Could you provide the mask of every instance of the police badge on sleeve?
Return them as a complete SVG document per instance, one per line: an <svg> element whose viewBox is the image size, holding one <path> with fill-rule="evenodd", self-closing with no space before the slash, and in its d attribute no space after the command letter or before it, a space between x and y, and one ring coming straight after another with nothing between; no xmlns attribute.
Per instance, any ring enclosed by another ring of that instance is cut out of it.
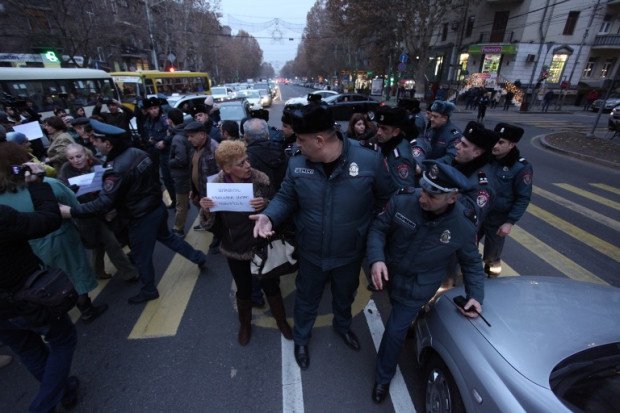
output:
<svg viewBox="0 0 620 413"><path fill-rule="evenodd" d="M488 203L490 198L490 196L489 192L485 190L478 191L478 195L476 201L477 205L481 208L485 207Z"/></svg>

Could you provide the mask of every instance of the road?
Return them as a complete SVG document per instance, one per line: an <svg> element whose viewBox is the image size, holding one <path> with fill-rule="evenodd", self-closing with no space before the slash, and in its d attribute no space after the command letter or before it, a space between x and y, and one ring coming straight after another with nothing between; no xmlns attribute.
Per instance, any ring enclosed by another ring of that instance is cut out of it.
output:
<svg viewBox="0 0 620 413"><path fill-rule="evenodd" d="M243 349L235 342L238 324L234 307L234 285L222 255L210 256L210 273L199 277L197 267L158 245L155 258L161 298L144 306L129 306L126 301L140 287L115 280L101 282L94 294L97 301L110 303L109 312L89 326L77 321L79 340L72 371L81 379L82 389L77 412L385 412L424 411L423 381L413 354L413 341L409 340L399 363L402 385L393 384L390 398L378 407L370 401L376 352L372 337L379 334L390 308L385 293L370 294L365 288L359 288L354 308L353 329L360 338L362 350L357 353L348 349L331 329L330 294L327 288L310 345L311 365L308 371L300 372L292 356L292 344L281 339L268 310L254 310L254 329L250 344ZM617 270L620 257L620 174L617 170L563 156L541 148L538 136L560 128L588 128L594 118L591 113L559 114L525 114L488 110L486 124L490 127L500 120L521 124L527 131L520 145L522 153L534 166L534 195L527 213L514 229L505 249L504 276L536 274L577 279L620 287L620 276ZM38 385L18 362L0 370L0 412L25 411ZM186 239L192 244L206 251L210 238L209 233L191 231L196 213L195 208L187 225L190 229ZM294 303L294 275L282 278L282 288L289 317ZM283 99L308 93L307 89L285 85L282 89ZM281 99L270 109L272 125L278 127L283 105ZM476 113L461 112L453 115L457 126L463 127Z"/></svg>

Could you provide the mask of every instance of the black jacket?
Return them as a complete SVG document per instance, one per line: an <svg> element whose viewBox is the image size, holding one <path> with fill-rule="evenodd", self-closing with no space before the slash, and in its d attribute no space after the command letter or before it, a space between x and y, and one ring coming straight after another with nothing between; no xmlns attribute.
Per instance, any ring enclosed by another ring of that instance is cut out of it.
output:
<svg viewBox="0 0 620 413"><path fill-rule="evenodd" d="M147 153L141 150L124 146L116 146L108 155L108 160L105 165L109 168L103 175L103 186L97 199L90 202L81 204L71 209L72 217L80 218L101 215L116 209L123 218L134 219L142 217L157 208L162 203L162 195L157 171L151 159Z"/></svg>
<svg viewBox="0 0 620 413"><path fill-rule="evenodd" d="M276 142L265 139L255 139L247 142L247 152L248 158L252 167L266 174L268 178L274 193L278 191L286 172L287 160L281 142Z"/></svg>
<svg viewBox="0 0 620 413"><path fill-rule="evenodd" d="M0 205L0 265L2 269L0 277L0 290L13 293L20 287L29 275L40 268L41 262L31 249L28 240L41 237L59 228L62 221L58 207L58 203L49 185L44 183L33 183L28 186L33 203L35 212L20 212L5 205ZM12 305L0 300L0 319L6 319L18 315Z"/></svg>

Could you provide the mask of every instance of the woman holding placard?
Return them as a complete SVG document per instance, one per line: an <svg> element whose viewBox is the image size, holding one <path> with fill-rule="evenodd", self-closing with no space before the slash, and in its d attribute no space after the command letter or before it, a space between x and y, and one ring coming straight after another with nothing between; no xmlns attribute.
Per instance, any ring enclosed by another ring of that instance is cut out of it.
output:
<svg viewBox="0 0 620 413"><path fill-rule="evenodd" d="M221 170L213 182L236 184L243 183L252 184L254 197L249 201L254 212L210 211L218 205L208 195L200 200L200 204L207 219L207 229L211 228L222 237L220 250L227 259L229 267L237 288L236 298L240 324L238 339L239 343L243 346L247 345L251 336L251 327L252 305L251 301L252 279L250 265L256 240L253 236L254 222L249 219L249 215L263 210L266 206L271 195L269 179L266 174L252 168L248 160L245 143L239 140L233 141L222 141L215 152L215 158ZM286 318L278 277L261 281L261 286L267 297L272 313L283 336L288 340L292 340L292 332Z"/></svg>

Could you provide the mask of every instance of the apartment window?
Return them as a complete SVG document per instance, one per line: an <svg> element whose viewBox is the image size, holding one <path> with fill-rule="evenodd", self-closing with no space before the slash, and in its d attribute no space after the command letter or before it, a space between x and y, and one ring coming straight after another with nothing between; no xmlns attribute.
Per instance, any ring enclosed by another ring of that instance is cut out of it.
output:
<svg viewBox="0 0 620 413"><path fill-rule="evenodd" d="M583 71L582 76L584 78L591 78L596 64L597 59L595 58L590 58L588 62L586 64Z"/></svg>
<svg viewBox="0 0 620 413"><path fill-rule="evenodd" d="M470 37L472 34L475 20L475 16L469 16L466 25L465 37Z"/></svg>
<svg viewBox="0 0 620 413"><path fill-rule="evenodd" d="M568 54L554 54L550 66L549 71L549 75L547 81L551 83L558 83L560 80L569 56Z"/></svg>
<svg viewBox="0 0 620 413"><path fill-rule="evenodd" d="M578 11L570 11L563 31L563 35L572 35L574 32L580 12Z"/></svg>
<svg viewBox="0 0 620 413"><path fill-rule="evenodd" d="M608 77L614 65L615 61L615 59L607 59L605 63L603 65L601 69L600 76L601 78L605 78Z"/></svg>
<svg viewBox="0 0 620 413"><path fill-rule="evenodd" d="M442 28L441 41L446 41L448 32L448 23L444 23Z"/></svg>
<svg viewBox="0 0 620 413"><path fill-rule="evenodd" d="M601 25L599 32L599 34L609 34L610 31L612 26L612 18L610 15L606 15Z"/></svg>
<svg viewBox="0 0 620 413"><path fill-rule="evenodd" d="M509 16L509 11L499 11L495 13L492 29L489 42L503 42Z"/></svg>

